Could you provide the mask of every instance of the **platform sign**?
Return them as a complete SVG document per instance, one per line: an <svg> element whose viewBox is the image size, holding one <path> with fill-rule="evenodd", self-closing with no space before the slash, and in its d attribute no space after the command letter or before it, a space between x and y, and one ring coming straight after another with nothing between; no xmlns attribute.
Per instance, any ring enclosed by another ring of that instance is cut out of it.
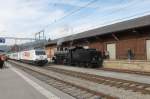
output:
<svg viewBox="0 0 150 99"><path fill-rule="evenodd" d="M5 38L0 38L0 43L5 43Z"/></svg>

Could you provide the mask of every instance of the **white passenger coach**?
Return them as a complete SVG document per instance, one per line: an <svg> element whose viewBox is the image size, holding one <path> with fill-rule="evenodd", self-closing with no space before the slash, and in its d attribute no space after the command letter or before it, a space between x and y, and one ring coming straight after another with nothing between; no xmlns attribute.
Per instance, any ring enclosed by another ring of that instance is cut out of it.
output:
<svg viewBox="0 0 150 99"><path fill-rule="evenodd" d="M47 57L47 56L44 49L33 49L31 50L26 50L18 52L8 54L9 59L20 61L27 63L29 63L37 65L43 65L47 63L48 62Z"/></svg>

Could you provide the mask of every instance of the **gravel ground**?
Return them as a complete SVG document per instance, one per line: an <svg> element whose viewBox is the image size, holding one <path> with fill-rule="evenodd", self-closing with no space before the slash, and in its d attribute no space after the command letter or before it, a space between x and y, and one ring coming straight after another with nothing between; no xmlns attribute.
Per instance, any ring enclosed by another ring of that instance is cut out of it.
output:
<svg viewBox="0 0 150 99"><path fill-rule="evenodd" d="M135 74L122 73L118 72L114 72L101 70L89 69L90 68L86 69L88 68L83 68L75 67L67 66L59 65L61 66L55 65L51 65L50 67L60 68L63 69L76 71L86 73L98 75L102 76L115 78L127 80L138 82L143 83L150 84L150 76L147 76Z"/></svg>
<svg viewBox="0 0 150 99"><path fill-rule="evenodd" d="M84 80L77 78L73 78L75 77L68 76L54 72L48 70L40 69L36 67L30 67L30 68L34 69L33 68L37 70L39 70L44 73L46 73L46 74L62 80L64 80L68 82L73 83L77 85L79 85L93 90L102 92L103 93L118 97L121 99L150 99L150 95L146 95L138 93L139 92L134 92L127 90L125 90L121 88L111 87L106 85L94 83L89 81ZM85 69L84 70L85 72Z"/></svg>

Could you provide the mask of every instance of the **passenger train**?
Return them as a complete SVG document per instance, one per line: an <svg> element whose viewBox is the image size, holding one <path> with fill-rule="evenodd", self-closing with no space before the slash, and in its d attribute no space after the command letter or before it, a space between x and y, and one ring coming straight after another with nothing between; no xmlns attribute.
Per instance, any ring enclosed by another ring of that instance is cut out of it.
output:
<svg viewBox="0 0 150 99"><path fill-rule="evenodd" d="M46 64L48 62L47 57L47 56L44 49L33 49L31 50L26 50L18 52L16 52L8 54L8 58L10 59L19 61L32 64L41 66Z"/></svg>

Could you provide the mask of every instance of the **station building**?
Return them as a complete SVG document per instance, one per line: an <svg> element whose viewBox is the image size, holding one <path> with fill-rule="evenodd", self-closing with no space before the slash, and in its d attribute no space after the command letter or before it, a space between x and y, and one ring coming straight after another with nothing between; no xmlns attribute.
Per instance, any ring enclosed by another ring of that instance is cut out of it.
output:
<svg viewBox="0 0 150 99"><path fill-rule="evenodd" d="M53 55L57 48L57 43L61 41L62 41L62 46L67 47L76 46L78 45L91 48L94 48L102 52L108 51L109 53L109 61L116 60L114 61L121 60L127 60L128 58L128 53L129 49L131 50L133 54L133 58L132 59L138 61L136 60L148 62L150 61L150 15L146 15L148 16L144 16L137 18L133 19L117 23L116 23L102 27L87 31L73 35L65 37L59 39L53 40L47 44L46 45L45 47L48 55L50 59Z"/></svg>

